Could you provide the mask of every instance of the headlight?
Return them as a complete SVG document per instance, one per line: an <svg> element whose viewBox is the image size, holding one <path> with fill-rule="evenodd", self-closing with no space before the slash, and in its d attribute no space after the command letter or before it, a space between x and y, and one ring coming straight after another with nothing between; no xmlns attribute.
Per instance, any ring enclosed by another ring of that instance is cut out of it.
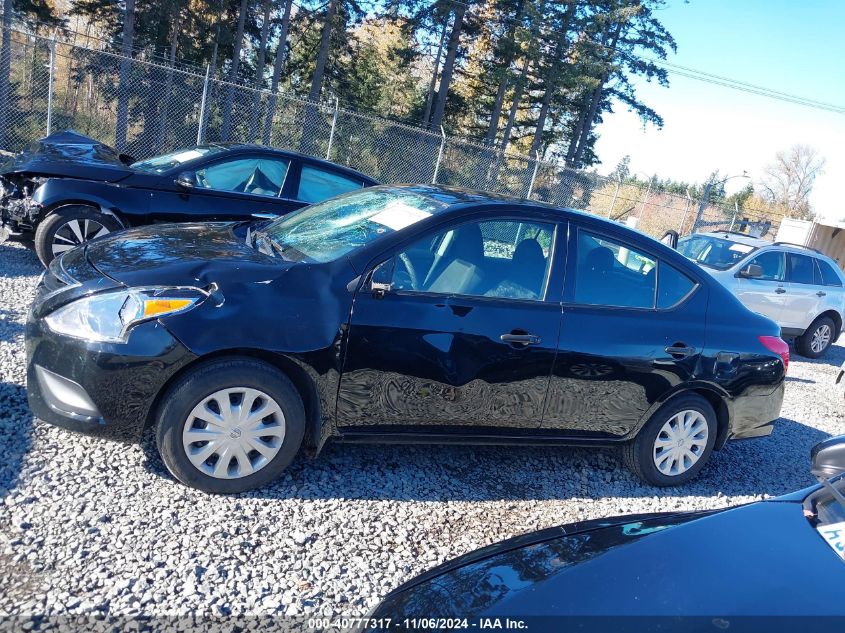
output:
<svg viewBox="0 0 845 633"><path fill-rule="evenodd" d="M132 327L140 322L186 311L197 305L208 294L204 291L196 288L180 288L154 287L132 289L125 291L112 291L81 298L59 309L45 317L45 322L52 331L74 337L96 342L125 342Z"/></svg>

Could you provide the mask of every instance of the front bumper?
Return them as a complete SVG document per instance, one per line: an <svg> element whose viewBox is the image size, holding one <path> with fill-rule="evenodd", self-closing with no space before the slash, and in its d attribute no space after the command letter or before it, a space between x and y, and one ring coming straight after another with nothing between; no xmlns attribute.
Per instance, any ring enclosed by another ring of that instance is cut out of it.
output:
<svg viewBox="0 0 845 633"><path fill-rule="evenodd" d="M126 441L137 441L141 437L153 404L160 392L177 371L196 358L165 327L156 321L144 323L134 327L126 344L94 343L57 334L48 329L42 319L33 317L31 313L26 326L27 386L29 405L35 416L51 424L79 432Z"/></svg>

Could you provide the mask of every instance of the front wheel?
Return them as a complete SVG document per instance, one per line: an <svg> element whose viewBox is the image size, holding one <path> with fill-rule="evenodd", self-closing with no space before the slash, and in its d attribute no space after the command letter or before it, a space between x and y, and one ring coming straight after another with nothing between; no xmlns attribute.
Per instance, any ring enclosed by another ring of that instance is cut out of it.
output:
<svg viewBox="0 0 845 633"><path fill-rule="evenodd" d="M635 439L622 449L626 463L633 473L651 485L665 487L685 484L695 477L710 457L715 442L717 429L715 412L708 401L694 393L673 398L659 409L639 432Z"/></svg>
<svg viewBox="0 0 845 633"><path fill-rule="evenodd" d="M305 426L304 408L297 391L286 376L268 364L250 358L234 358L213 361L190 372L176 383L164 398L157 421L156 438L159 452L170 473L184 484L210 493L236 493L263 486L277 477L294 459L303 441Z"/></svg>
<svg viewBox="0 0 845 633"><path fill-rule="evenodd" d="M802 356L810 358L818 358L824 355L828 350L832 344L835 337L834 331L835 327L833 320L828 317L819 317L814 321L803 335L797 338L796 343L796 349Z"/></svg>
<svg viewBox="0 0 845 633"><path fill-rule="evenodd" d="M92 207L81 205L69 205L60 208L47 215L36 227L34 242L36 252L42 263L46 266L56 257L68 250L91 240L123 228L118 220Z"/></svg>

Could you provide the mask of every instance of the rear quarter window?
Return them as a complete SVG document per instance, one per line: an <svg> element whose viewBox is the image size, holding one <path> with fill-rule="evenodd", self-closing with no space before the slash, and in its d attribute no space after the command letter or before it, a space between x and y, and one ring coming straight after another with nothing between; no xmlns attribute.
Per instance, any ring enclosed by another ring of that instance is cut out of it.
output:
<svg viewBox="0 0 845 633"><path fill-rule="evenodd" d="M679 303L694 289L697 284L692 279L669 264L661 260L658 266L658 290L657 305L658 309L667 309L673 307Z"/></svg>
<svg viewBox="0 0 845 633"><path fill-rule="evenodd" d="M817 273L821 277L817 283L820 285L841 287L842 283L841 278L837 271L825 260L816 259L816 263L818 267Z"/></svg>

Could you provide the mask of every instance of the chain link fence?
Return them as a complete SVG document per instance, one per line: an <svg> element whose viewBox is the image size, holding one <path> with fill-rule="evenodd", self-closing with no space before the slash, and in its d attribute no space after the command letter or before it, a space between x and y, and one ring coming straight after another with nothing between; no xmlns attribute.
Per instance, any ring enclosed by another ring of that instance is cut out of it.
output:
<svg viewBox="0 0 845 633"><path fill-rule="evenodd" d="M658 238L670 230L683 234L699 230L735 230L771 237L778 228L768 209L729 207L663 191L634 179L618 180L587 171L568 168L386 119L345 109L334 103L319 103L227 81L178 63L173 65L144 57L143 53L131 59L94 45L79 33L46 36L14 28L3 33L8 45L9 83L0 87L0 149L15 152L48 133L70 128L97 139L139 159L204 142L238 141L265 144L331 160L365 172L384 182L438 183L478 189L580 209L628 224ZM4 56L0 53L0 75Z"/></svg>

